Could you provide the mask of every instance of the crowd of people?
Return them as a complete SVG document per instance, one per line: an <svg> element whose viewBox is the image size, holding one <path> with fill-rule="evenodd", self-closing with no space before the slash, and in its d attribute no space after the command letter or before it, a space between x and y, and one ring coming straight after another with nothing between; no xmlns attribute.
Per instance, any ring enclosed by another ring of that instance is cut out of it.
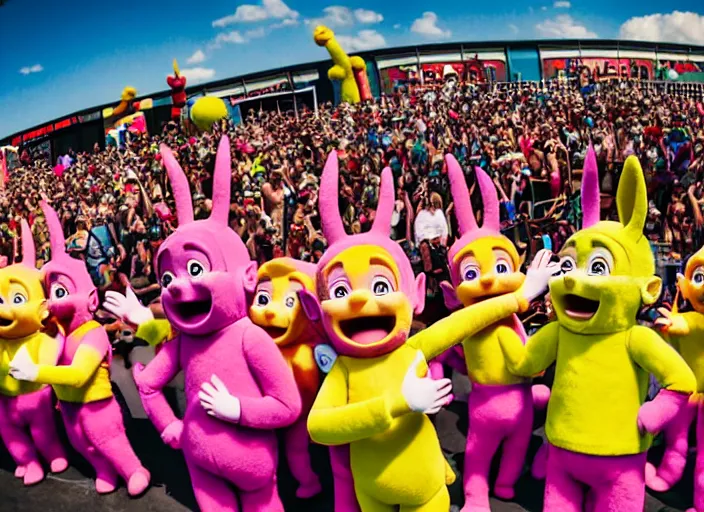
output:
<svg viewBox="0 0 704 512"><path fill-rule="evenodd" d="M446 251L457 232L443 155L453 153L464 167L471 192L474 188L474 165L490 171L502 199L502 227L527 259L548 242L554 251L579 225L579 179L588 144L595 147L600 175L603 219L616 212L613 198L621 166L628 154L638 155L647 177L651 201L646 233L667 259L680 260L703 244L704 160L704 111L695 98L646 83L617 81L586 87L566 82L477 85L452 80L440 85L408 84L371 102L355 105L321 105L317 111L301 107L295 112L250 111L240 125L224 120L210 132L192 135L172 121L159 134L132 135L123 147L94 148L91 153L68 154L71 165L58 177L50 162L22 158L22 166L13 170L0 199L0 253L10 264L18 253L19 220L23 217L31 222L40 264L49 257L49 243L38 203L44 197L60 213L70 253L84 259L101 291L133 289L143 302L159 310L160 287L154 271L154 257L159 246L176 225L170 189L159 151L160 143L172 147L191 182L196 218L207 217L211 208L212 176L217 142L224 132L233 140L230 225L245 241L252 258L260 263L284 255L315 262L326 248L317 212L318 181L328 152L337 150L341 167L340 210L349 233L365 232L373 223L382 168L390 166L396 179L396 207L391 221L393 238L403 246L417 271L427 273L429 302L425 320L430 322L444 314L439 282L449 279ZM471 194L478 208L481 196Z"/></svg>

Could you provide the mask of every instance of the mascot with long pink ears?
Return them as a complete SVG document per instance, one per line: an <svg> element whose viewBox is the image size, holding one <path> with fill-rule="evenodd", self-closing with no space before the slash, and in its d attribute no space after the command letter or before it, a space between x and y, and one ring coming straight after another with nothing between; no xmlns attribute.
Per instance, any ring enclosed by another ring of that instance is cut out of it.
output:
<svg viewBox="0 0 704 512"><path fill-rule="evenodd" d="M512 314L526 309L529 302L546 288L549 274L532 275L519 291L488 300L458 311L409 338L413 314L422 312L425 296L425 276L414 277L410 263L400 246L389 238L390 220L394 205L393 175L390 168L383 170L376 218L370 232L348 236L345 232L338 206L339 168L335 152L329 156L321 181L320 208L323 231L330 245L318 266L317 297L304 290L299 291L299 298L308 317L315 322L321 320L332 346L339 355L326 378L308 417L308 429L313 441L330 446L349 445L351 467L357 499L363 512L411 511L446 512L451 507L447 487L456 477L444 457L434 427L426 415L438 412L446 403L451 390L449 379L432 380L426 362L468 337Z"/></svg>
<svg viewBox="0 0 704 512"><path fill-rule="evenodd" d="M49 316L40 272L36 267L36 254L31 230L24 218L21 222L22 244L22 262L0 269L0 294L2 298L0 309L0 420L0 436L17 465L15 476L23 479L25 485L34 485L45 477L39 454L49 463L52 471L58 473L64 471L68 466L65 450L58 436L54 416L52 387L42 384L17 380L8 375L10 361L21 351L26 352L25 357L40 364L56 364L63 347L63 337L59 334L55 339L44 332L44 323Z"/></svg>
<svg viewBox="0 0 704 512"><path fill-rule="evenodd" d="M119 405L114 397L110 379L111 346L105 329L92 318L99 305L98 292L94 285L83 261L73 258L66 253L63 231L58 214L43 200L41 204L49 229L51 248L51 261L42 268L44 284L49 293L48 310L58 321L67 337L57 365L49 364L37 364L25 353L19 352L10 364L10 373L15 379L51 385L59 401L59 406L70 442L78 452L86 458L96 471L96 489L100 494L115 491L119 474L126 482L129 495L136 496L145 491L149 485L150 475L135 454L127 438Z"/></svg>
<svg viewBox="0 0 704 512"><path fill-rule="evenodd" d="M532 434L534 410L534 395L542 398L537 405L546 406L549 389L544 385L531 386L530 380L512 375L507 368L498 338L509 336L519 339L524 343L527 337L521 321L513 314L463 341L467 373L472 383L472 390L469 396L469 420L470 430L467 437L464 478L465 504L463 511L489 511L489 473L491 462L499 447L503 446L501 461L494 491L499 498L510 499L514 498L514 486L521 474ZM452 310L480 303L489 298L513 293L521 287L525 277L519 270L520 262L518 253L513 243L500 232L499 203L495 186L491 178L480 168L474 168L483 203L483 221L480 228L473 212L463 170L452 155L447 155L448 175L461 236L451 247L448 255L452 284L444 282L442 288L448 308Z"/></svg>
<svg viewBox="0 0 704 512"><path fill-rule="evenodd" d="M134 375L145 410L167 444L183 450L197 501L202 512L238 511L251 512L276 512L284 510L276 486L277 448L276 429L292 425L301 413L301 400L292 372L270 336L247 317L247 296L254 292L257 281L257 269L241 239L229 227L231 165L229 140L225 136L220 141L215 164L213 207L209 219L195 221L188 181L171 151L163 145L161 153L174 192L179 224L178 229L165 240L156 256L156 265L162 288L162 302L166 316L178 335L167 343L147 367L136 365ZM182 368L184 372L187 406L183 420L177 419L161 391Z"/></svg>

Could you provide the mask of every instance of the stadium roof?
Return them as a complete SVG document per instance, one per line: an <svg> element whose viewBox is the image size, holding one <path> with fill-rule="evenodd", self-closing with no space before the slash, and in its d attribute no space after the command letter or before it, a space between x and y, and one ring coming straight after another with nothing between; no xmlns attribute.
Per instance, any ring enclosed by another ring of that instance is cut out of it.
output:
<svg viewBox="0 0 704 512"><path fill-rule="evenodd" d="M466 52L477 51L484 49L526 49L530 48L543 49L569 49L594 50L633 49L682 54L685 59L688 54L704 55L704 46L684 44L625 40L601 39L541 39L537 40L456 42L414 45L373 50L354 53L368 60L375 57L384 57L407 54L424 54L428 52L455 50L459 48ZM210 90L215 90L239 81L252 81L270 76L274 73L294 72L308 70L321 67L331 59L322 60L296 64L280 68L264 70L244 75L238 75L206 83L200 83L187 87L186 92L190 95ZM104 104L83 109L17 132L0 140L7 141L27 132L69 117L89 114L119 104L117 94L115 100ZM168 89L136 97L135 102L149 97L155 100L169 96L172 92Z"/></svg>

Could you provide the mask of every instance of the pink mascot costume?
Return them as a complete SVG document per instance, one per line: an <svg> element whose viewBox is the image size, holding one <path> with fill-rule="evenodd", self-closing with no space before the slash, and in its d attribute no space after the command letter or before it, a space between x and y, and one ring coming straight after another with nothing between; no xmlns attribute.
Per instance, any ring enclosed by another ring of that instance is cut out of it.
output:
<svg viewBox="0 0 704 512"><path fill-rule="evenodd" d="M57 435L54 414L52 390L50 386L17 380L9 376L8 362L24 349L31 359L41 363L55 364L62 349L63 337L59 334L56 339L42 332L43 324L49 314L45 306L46 301L40 273L36 268L35 249L31 230L26 221L21 221L23 262L0 269L0 291L5 302L0 309L0 425L0 436L17 465L15 476L23 479L25 485L34 485L46 476L39 458L40 453L49 464L52 472L63 472L68 466L65 451Z"/></svg>
<svg viewBox="0 0 704 512"><path fill-rule="evenodd" d="M75 449L89 461L96 471L96 490L100 493L109 493L116 489L118 474L126 481L129 494L135 496L145 491L149 484L150 474L142 465L132 449L127 438L120 408L113 395L109 372L111 348L107 333L93 318L93 314L98 308L98 293L82 260L74 259L66 253L62 227L58 214L43 200L41 204L49 230L51 245L51 261L42 268L45 287L49 292L48 310L58 321L66 335L66 340L57 365L36 364L30 359L16 356L10 364L10 373L17 379L52 385L59 401L59 406L69 439Z"/></svg>
<svg viewBox="0 0 704 512"><path fill-rule="evenodd" d="M222 137L216 158L212 215L208 219L195 221L187 178L169 149L162 145L161 152L176 200L179 227L162 245L156 257L157 270L162 286L162 303L169 321L178 334L163 347L147 367L136 365L134 375L145 410L167 444L183 450L197 501L202 512L230 511L275 512L284 510L276 488L277 440L274 430L292 425L301 413L301 400L292 373L271 337L247 317L247 294L255 292L257 269L242 241L228 226L231 163L229 139ZM184 372L187 406L183 420L177 419L161 391L182 368Z"/></svg>

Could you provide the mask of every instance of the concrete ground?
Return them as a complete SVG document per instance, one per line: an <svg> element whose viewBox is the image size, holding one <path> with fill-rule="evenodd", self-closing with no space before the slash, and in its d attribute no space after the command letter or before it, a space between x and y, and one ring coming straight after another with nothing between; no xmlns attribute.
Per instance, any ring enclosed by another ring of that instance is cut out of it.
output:
<svg viewBox="0 0 704 512"><path fill-rule="evenodd" d="M128 434L136 451L145 465L152 472L154 486L140 499L130 499L123 487L111 495L98 496L94 489L89 467L74 454L71 469L60 475L51 475L43 482L31 488L25 488L20 481L13 477L14 464L0 443L0 509L4 512L73 512L77 510L89 510L93 512L184 512L197 509L182 455L164 445L150 423L145 420L130 420L128 424ZM280 491L287 511L316 512L333 512L331 473L324 448L315 445L312 450L315 468L323 482L325 493L313 499L304 501L295 498L293 481L284 466L280 473ZM463 466L464 436L459 432L467 430L466 404L455 402L449 409L441 412L435 421L443 447L454 466L461 470ZM669 512L684 511L692 502L693 460L689 465L681 483L664 495L648 495L645 510L649 512ZM493 498L492 509L497 512L542 511L543 482L534 481L526 471L517 486L517 497L511 504ZM460 479L450 488L454 504L461 506L463 499ZM541 442L540 430L537 430L531 448L531 459ZM661 456L657 447L652 450L654 459Z"/></svg>

